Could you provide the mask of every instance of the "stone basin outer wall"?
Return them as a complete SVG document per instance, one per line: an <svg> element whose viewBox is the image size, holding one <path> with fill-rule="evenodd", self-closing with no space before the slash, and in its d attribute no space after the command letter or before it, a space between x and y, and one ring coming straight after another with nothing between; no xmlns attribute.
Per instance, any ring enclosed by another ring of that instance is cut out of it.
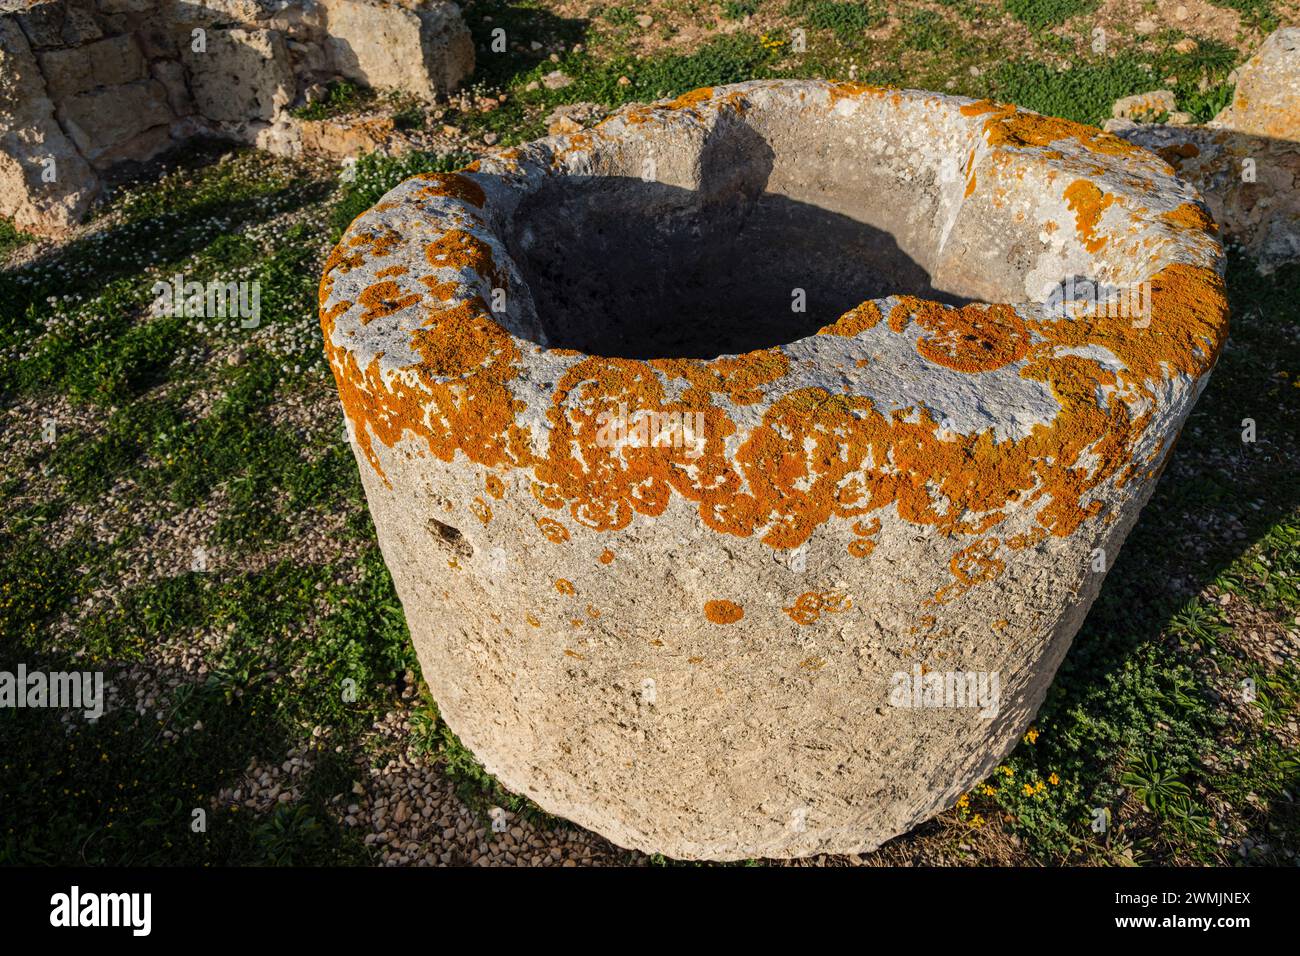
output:
<svg viewBox="0 0 1300 956"><path fill-rule="evenodd" d="M506 151L458 173L408 180L352 225L328 262L321 288L322 326L372 515L432 694L449 726L505 786L623 846L682 858L722 860L866 852L949 806L1005 758L1030 722L1105 576L1091 571L1094 548L1112 560L1146 501L1227 334L1221 253L1199 199L1159 158L1096 130L986 102L840 83L746 83L623 111L594 130ZM810 337L758 352L697 361L607 359L533 344L545 334L504 240L520 197L551 176L619 173L657 148L659 177L688 189L708 188L688 161L676 166L662 145L740 118L768 131L825 125L868 146L861 127L899 131L897 181L936 212L932 234L897 232L900 244L927 242L935 288L992 285L1077 272L1116 282L1153 276L1152 327L1134 330L1130 320L1059 318L1038 305L948 307L896 295L865 303ZM620 403L707 410L706 483L663 450L626 450L611 472L608 452L592 447L594 410ZM991 720L970 709L891 707L891 676L923 668L999 673L1002 707ZM509 290L507 314L488 312L492 287ZM974 323L977 351L960 344Z"/></svg>

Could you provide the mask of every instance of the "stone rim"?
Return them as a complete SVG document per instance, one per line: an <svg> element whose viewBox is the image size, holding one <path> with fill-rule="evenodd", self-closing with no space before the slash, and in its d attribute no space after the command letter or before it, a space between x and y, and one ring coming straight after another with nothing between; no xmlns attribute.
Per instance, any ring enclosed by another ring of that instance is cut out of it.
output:
<svg viewBox="0 0 1300 956"><path fill-rule="evenodd" d="M1092 370L1131 402L1135 387L1150 406L1171 377L1198 379L1212 367L1226 332L1221 251L1199 197L1154 154L1097 130L991 102L849 84L800 81L757 82L697 91L653 106L624 108L591 130L554 137L477 162L461 173L420 175L398 186L351 225L325 267L320 296L326 347L358 445L383 478L371 441L391 443L411 434L426 439L440 459L461 452L488 468L521 467L533 469L538 499L552 508L568 503L575 521L598 530L626 526L640 502L576 501L555 486L574 486L575 474L538 476L538 442L553 435L575 367L591 372L609 393L638 394L627 378L684 379L710 406L721 405L728 457L770 419L775 391L785 397L827 388L817 375L798 377L804 363L839 366L843 393L892 418L920 407L922 424L947 438L974 441L986 430L996 449L1028 443L1042 416L1011 423L961 421L958 409L926 408L923 398L893 403L887 389L855 390L861 379L841 361L850 353L838 346L887 327L896 334L910 328L914 344L951 384L966 380L966 393L994 392L1036 377L1034 389L1006 392L1003 408L1051 397L1063 409L1059 369L1027 370L1027 343L1064 353L1103 349ZM1127 323L1094 323L1088 335L1078 334L1075 318L1050 314L1044 306L973 303L960 309L908 295L864 302L812 335L761 351L712 359L638 360L611 358L535 344L526 331L527 316L494 317L485 307L493 289L521 287L522 279L498 232L521 198L555 175L601 175L607 154L630 134L684 123L706 126L728 112L742 113L763 97L805 101L811 109L845 113L866 102L942 110L968 118L978 140L967 161L965 198L973 194L979 171L1012 164L1020 176L1026 163L1045 170L1049 182L1064 170L1079 195L1065 191L1081 242L1103 244L1119 232L1098 238L1108 205L1133 207L1125 215L1147 233L1140 243L1159 267L1142 278L1155 286L1155 326L1168 346ZM1101 478L1137 472L1135 457L1145 458L1153 474L1161 448L1142 447L1142 427L1131 429ZM911 503L909 510L948 532L981 533L999 522L993 517L962 523L936 519L934 504ZM1084 438L1065 436L1076 458L1105 439L1112 422L1103 415ZM796 531L768 528L763 539L776 548L797 547L812 529L804 520ZM368 255L392 264L373 270L379 281L357 290L347 276L366 261ZM1087 516L1084 491L1072 513L1047 523L1053 534L1067 533ZM971 362L960 341L973 335L1000 363L996 368ZM700 502L706 525L730 533L754 533L723 519L711 523ZM425 412L441 415L445 441L434 436ZM852 507L831 509L846 518L863 512ZM796 400L783 414L807 414ZM614 506L616 518L591 513ZM435 271L412 276L421 263Z"/></svg>

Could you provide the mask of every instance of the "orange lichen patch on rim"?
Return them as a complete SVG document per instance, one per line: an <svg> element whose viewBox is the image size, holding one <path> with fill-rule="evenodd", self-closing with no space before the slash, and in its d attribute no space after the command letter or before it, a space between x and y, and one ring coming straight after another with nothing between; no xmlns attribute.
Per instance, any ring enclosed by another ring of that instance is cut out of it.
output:
<svg viewBox="0 0 1300 956"><path fill-rule="evenodd" d="M573 583L565 579L556 579L555 586L558 592L567 596L572 596L576 595L576 589Z"/></svg>
<svg viewBox="0 0 1300 956"><path fill-rule="evenodd" d="M483 207L486 201L486 196L481 186L466 176L456 173L447 174L430 172L417 175L415 178L429 183L414 192L413 197L419 199L438 197L448 197L458 199L477 207Z"/></svg>
<svg viewBox="0 0 1300 956"><path fill-rule="evenodd" d="M823 592L808 591L799 596L791 607L784 609L785 613L800 625L812 624L820 618L822 614L840 613L851 609L853 605L850 597L843 592L831 590Z"/></svg>
<svg viewBox="0 0 1300 956"><path fill-rule="evenodd" d="M467 269L490 280L492 288L506 288L506 283L499 274L490 246L472 233L454 227L426 246L425 255L429 264L437 268Z"/></svg>
<svg viewBox="0 0 1300 956"><path fill-rule="evenodd" d="M560 522L544 516L536 521L537 526L548 540L555 544L567 543L570 539L570 531Z"/></svg>
<svg viewBox="0 0 1300 956"><path fill-rule="evenodd" d="M780 379L788 373L790 368L789 359L780 348L770 348L732 357L720 357L709 361L664 359L650 361L650 366L666 375L669 380L682 379L688 382L688 388L683 392L682 402L688 405L700 404L709 405L713 393L725 393L731 402L738 405L752 404L762 400L764 394L762 387Z"/></svg>
<svg viewBox="0 0 1300 956"><path fill-rule="evenodd" d="M729 600L721 599L708 600L704 605L704 615L712 623L723 625L735 623L743 618L744 611L742 606Z"/></svg>
<svg viewBox="0 0 1300 956"><path fill-rule="evenodd" d="M418 304L422 297L418 294L403 294L400 286L392 279L372 284L359 295L358 303L366 309L358 319L363 325L380 318L385 318L407 308Z"/></svg>
<svg viewBox="0 0 1300 956"><path fill-rule="evenodd" d="M829 105L833 106L841 100L869 96L883 96L893 91L888 88L857 82L843 81L829 84L828 90L829 98Z"/></svg>
<svg viewBox="0 0 1300 956"><path fill-rule="evenodd" d="M1164 213L1160 217L1161 221L1187 229L1198 230L1211 234L1217 234L1219 230L1218 225L1206 211L1194 203L1184 203Z"/></svg>
<svg viewBox="0 0 1300 956"><path fill-rule="evenodd" d="M666 108L673 109L691 108L711 100L714 92L714 87L704 87L683 94L666 104Z"/></svg>
<svg viewBox="0 0 1300 956"><path fill-rule="evenodd" d="M1095 231L1105 210L1115 202L1115 196L1105 193L1093 183L1085 179L1079 179L1070 184L1063 194L1068 203L1069 209L1076 214L1076 230L1081 241L1088 252L1095 254L1105 246L1108 237L1097 237Z"/></svg>
<svg viewBox="0 0 1300 956"><path fill-rule="evenodd" d="M598 559L601 564L607 565L611 563L615 560L615 554L612 550L605 549L601 554Z"/></svg>
<svg viewBox="0 0 1300 956"><path fill-rule="evenodd" d="M874 301L867 301L840 316L835 322L827 325L818 330L817 335L832 335L844 337L853 337L868 329L875 327L882 319L882 313Z"/></svg>
<svg viewBox="0 0 1300 956"><path fill-rule="evenodd" d="M989 115L982 126L986 142L992 147L1043 148L1061 140L1073 140L1092 152L1114 156L1127 156L1142 155L1145 151L1140 147L1112 134L1068 120L1022 111L1013 105L981 100L960 107L960 112L967 116Z"/></svg>
<svg viewBox="0 0 1300 956"><path fill-rule="evenodd" d="M891 311L890 328L901 332L909 319L914 319L927 332L916 343L917 352L926 359L953 370L969 373L993 371L1024 357L1030 347L1028 330L1013 308L1007 305L986 305L974 303L958 308L905 295Z"/></svg>

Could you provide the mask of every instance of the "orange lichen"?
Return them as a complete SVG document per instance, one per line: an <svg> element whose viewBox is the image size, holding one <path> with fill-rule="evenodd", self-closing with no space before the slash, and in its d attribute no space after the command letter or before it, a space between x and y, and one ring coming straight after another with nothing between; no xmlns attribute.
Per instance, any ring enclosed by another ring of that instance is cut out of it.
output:
<svg viewBox="0 0 1300 956"><path fill-rule="evenodd" d="M929 333L917 342L917 352L933 362L955 370L970 373L992 371L1023 358L1029 347L1029 337L1025 325L1010 306L970 304L957 309L933 302L904 295L890 313L890 327L896 331L904 329L910 317Z"/></svg>
<svg viewBox="0 0 1300 956"><path fill-rule="evenodd" d="M709 621L716 624L729 624L734 623L742 619L745 613L742 606L731 601L723 599L714 599L706 602L704 606L704 614Z"/></svg>
<svg viewBox="0 0 1300 956"><path fill-rule="evenodd" d="M1217 234L1219 228L1217 224L1205 210L1193 203L1184 203L1160 216L1161 220L1172 225L1201 231L1212 234Z"/></svg>
<svg viewBox="0 0 1300 956"><path fill-rule="evenodd" d="M536 524L546 538L554 544L567 543L570 539L570 534L567 528L560 522L547 517L537 519Z"/></svg>
<svg viewBox="0 0 1300 956"><path fill-rule="evenodd" d="M868 329L875 327L883 318L879 308L875 302L868 301L845 313L835 322L821 328L817 334L822 335L833 335L845 337L853 337Z"/></svg>
<svg viewBox="0 0 1300 956"><path fill-rule="evenodd" d="M1114 202L1115 196L1105 193L1093 183L1085 179L1078 179L1065 189L1064 194L1070 209L1076 216L1076 230L1085 248L1091 253L1096 254L1105 246L1108 238L1095 236L1096 228L1104 212Z"/></svg>
<svg viewBox="0 0 1300 956"><path fill-rule="evenodd" d="M1142 148L1112 134L1068 120L1023 111L1012 105L983 100L961 106L961 114L969 116L987 115L983 128L986 142L992 147L1041 148L1062 140L1073 140L1092 152L1114 156L1140 156L1145 152Z"/></svg>
<svg viewBox="0 0 1300 956"><path fill-rule="evenodd" d="M555 586L558 592L567 596L572 596L576 595L576 589L573 583L565 579L556 579Z"/></svg>
<svg viewBox="0 0 1300 956"><path fill-rule="evenodd" d="M489 524L492 519L493 515L492 509L482 497L475 497L469 506L471 511L479 521L485 525Z"/></svg>
<svg viewBox="0 0 1300 956"><path fill-rule="evenodd" d="M880 518L875 518L870 523L854 522L851 527L853 534L858 538L847 545L848 552L855 558L864 558L868 556L874 551L876 544L871 538L881 530L882 524Z"/></svg>
<svg viewBox="0 0 1300 956"><path fill-rule="evenodd" d="M852 601L847 594L837 591L816 592L808 591L799 596L792 607L783 609L797 624L806 625L816 622L823 614L844 612L852 608Z"/></svg>
<svg viewBox="0 0 1300 956"><path fill-rule="evenodd" d="M598 560L603 564L607 565L611 563L615 560L615 555L612 550L606 549L601 554Z"/></svg>
<svg viewBox="0 0 1300 956"><path fill-rule="evenodd" d="M376 319L386 317L420 302L421 298L419 294L402 294L400 286L395 282L390 280L373 284L364 290L358 297L358 303L366 308L359 319L362 324L367 324Z"/></svg>
<svg viewBox="0 0 1300 956"><path fill-rule="evenodd" d="M492 497L499 500L504 497L505 485L501 478L490 473L485 476L485 491Z"/></svg>
<svg viewBox="0 0 1300 956"><path fill-rule="evenodd" d="M414 192L414 198L419 199L438 197L451 197L481 208L486 203L486 196L481 186L463 174L424 173L414 177L429 184Z"/></svg>

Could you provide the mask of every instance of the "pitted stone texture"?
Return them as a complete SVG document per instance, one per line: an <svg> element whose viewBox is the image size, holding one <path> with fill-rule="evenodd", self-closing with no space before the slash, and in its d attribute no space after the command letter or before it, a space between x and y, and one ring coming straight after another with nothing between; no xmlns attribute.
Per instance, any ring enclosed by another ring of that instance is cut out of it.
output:
<svg viewBox="0 0 1300 956"><path fill-rule="evenodd" d="M1110 563L1149 494L1226 335L1220 249L1198 198L1158 157L1102 132L983 101L841 84L773 81L698 91L666 104L624 109L592 129L506 151L459 174L420 176L397 187L351 226L326 265L320 319L374 521L430 688L450 726L505 785L625 846L687 858L727 859L866 851L948 806L1009 752L1037 709L1104 576L1092 570L1099 548ZM998 675L998 708L906 707L898 684L916 671ZM1123 289L1146 289L1146 306L1112 307ZM1090 308L1085 289L1110 301Z"/></svg>
<svg viewBox="0 0 1300 956"><path fill-rule="evenodd" d="M290 110L307 89L343 76L429 98L453 88L473 70L473 46L456 4L436 0L113 0L0 0L0 138L7 146L0 160L0 215L11 217L26 231L57 236L77 224L103 186L125 162L143 162L194 136L217 137L254 145L281 155L296 155L304 148L301 124ZM51 161L58 170L49 180Z"/></svg>
<svg viewBox="0 0 1300 956"><path fill-rule="evenodd" d="M1256 136L1288 141L1300 141L1300 27L1279 29L1269 36L1254 56L1238 69L1233 102L1213 120L1210 125Z"/></svg>
<svg viewBox="0 0 1300 956"><path fill-rule="evenodd" d="M1261 274L1270 274L1285 263L1300 261L1300 143L1205 126L1143 125L1120 128L1116 134L1159 154L1186 180L1201 192L1226 243L1235 243L1252 259ZM1300 114L1300 99L1293 105Z"/></svg>
<svg viewBox="0 0 1300 956"><path fill-rule="evenodd" d="M373 0L320 0L326 11L329 37L327 45L337 71L371 86L404 89L430 100L455 88L474 69L474 42L455 5L431 0L399 0L390 3Z"/></svg>
<svg viewBox="0 0 1300 956"><path fill-rule="evenodd" d="M190 86L196 103L202 115L220 123L235 123L273 120L295 97L296 83L282 35L276 31L235 29L225 30L213 29L208 31L205 49L199 53L187 47L181 59L191 76Z"/></svg>
<svg viewBox="0 0 1300 956"><path fill-rule="evenodd" d="M99 180L57 121L29 41L16 18L0 17L0 214L11 217L18 229L60 234L76 225L100 191Z"/></svg>

